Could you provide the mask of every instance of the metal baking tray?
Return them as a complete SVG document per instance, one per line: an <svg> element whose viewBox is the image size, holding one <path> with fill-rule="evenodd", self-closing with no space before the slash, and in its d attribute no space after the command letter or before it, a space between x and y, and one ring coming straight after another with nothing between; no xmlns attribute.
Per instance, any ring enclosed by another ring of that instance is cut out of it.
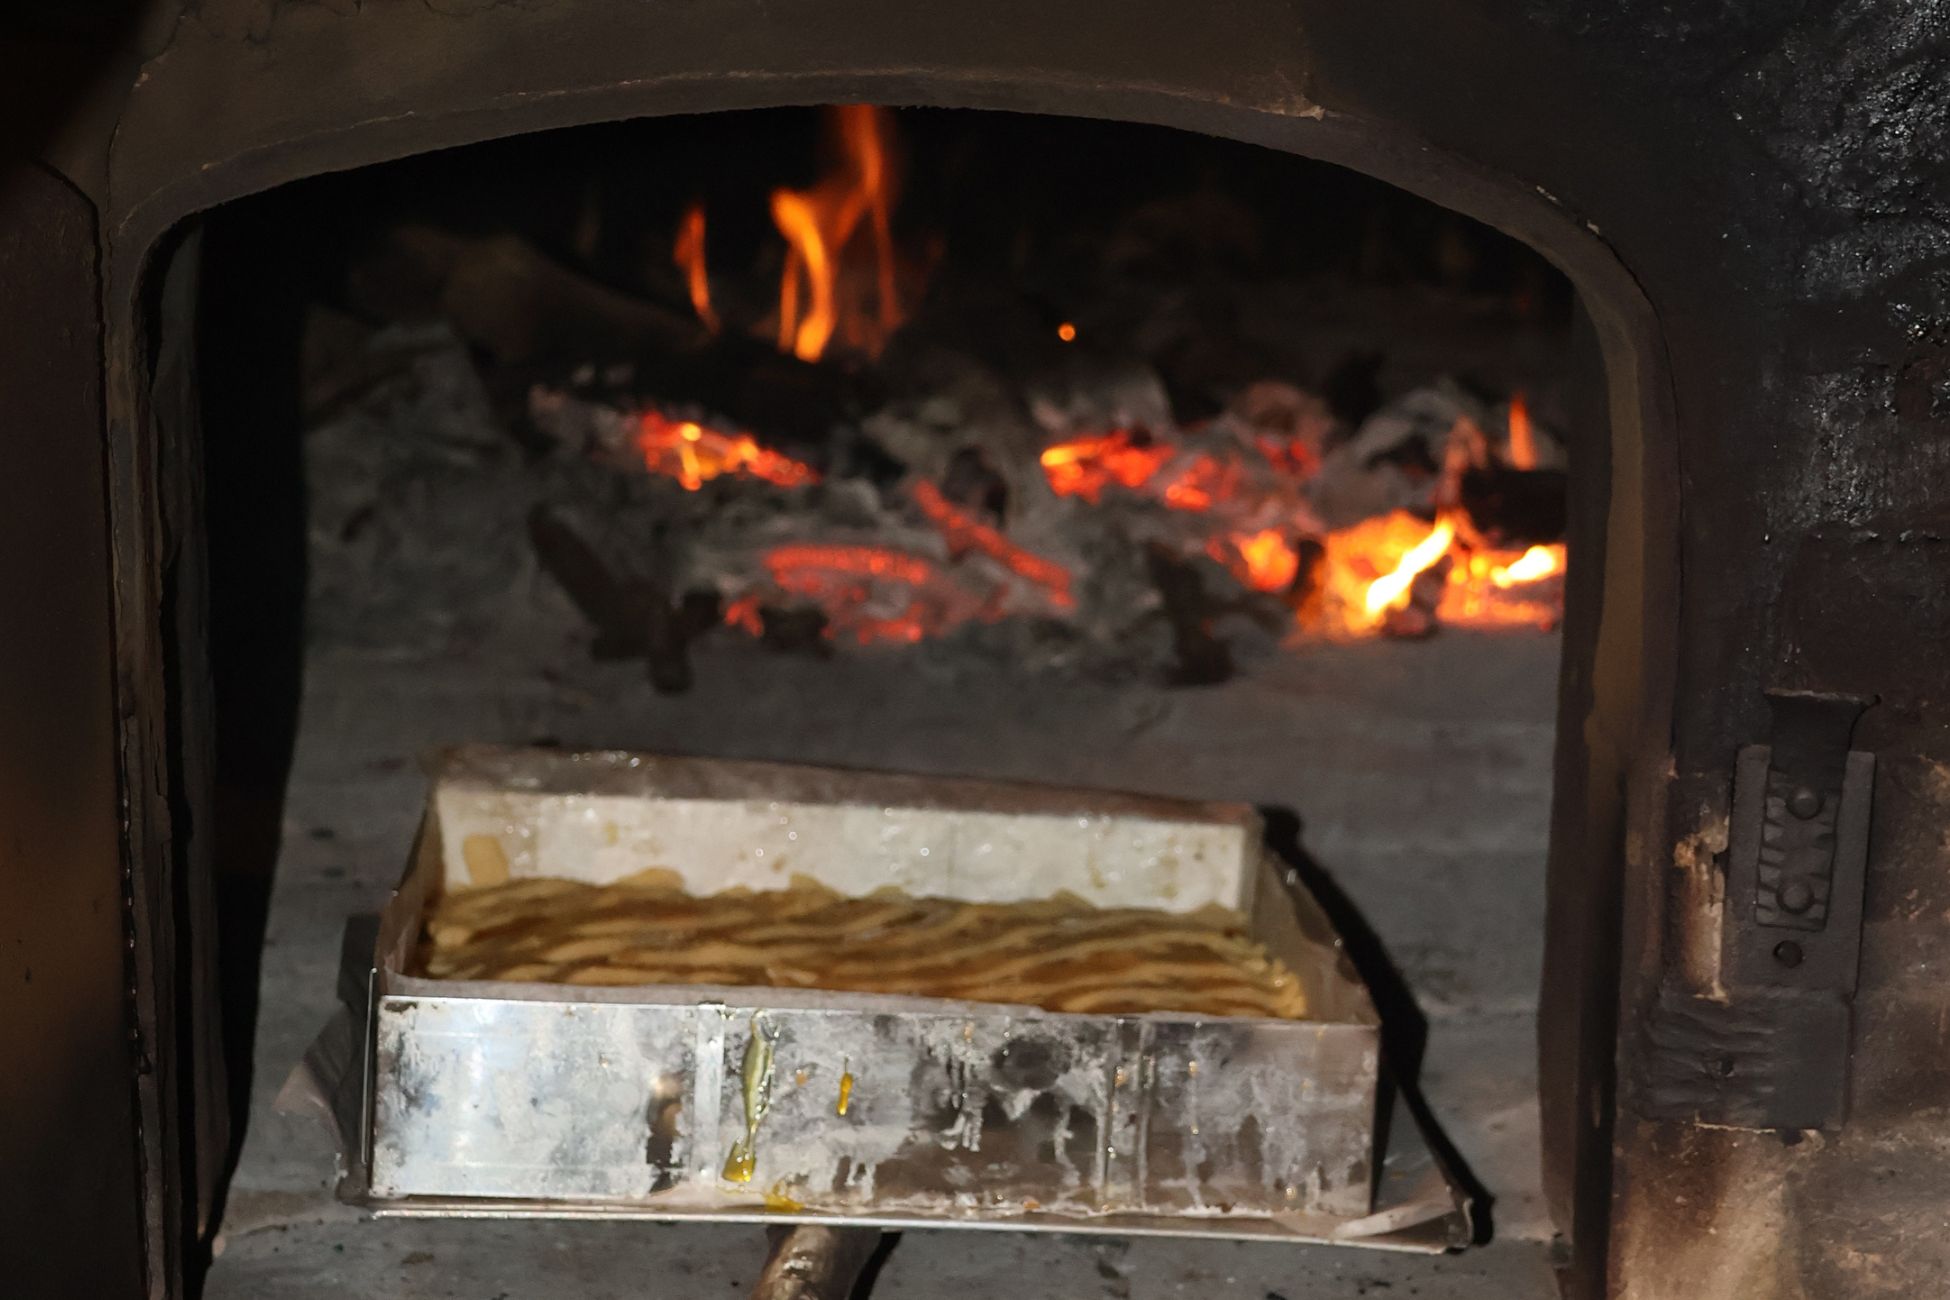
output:
<svg viewBox="0 0 1950 1300"><path fill-rule="evenodd" d="M784 1220L1327 1240L1432 1251L1466 1243L1468 1202L1409 1121L1388 1124L1386 1158L1377 1152L1378 1017L1325 917L1291 872L1266 852L1251 808L1022 785L645 755L472 747L442 756L409 870L381 918L367 976L352 987L363 1053L350 1053L338 1099L350 1126L343 1194L382 1213ZM1069 891L1098 904L1183 911L1218 902L1246 914L1253 934L1304 981L1312 1019L1051 1013L1034 1007L810 990L697 986L613 988L424 979L409 972L428 901L443 887L539 875L607 882L653 866L678 872L691 892L781 887L800 874L854 895L890 884L914 894L999 902ZM750 1181L727 1178L727 1157L742 1141L752 1154Z"/></svg>

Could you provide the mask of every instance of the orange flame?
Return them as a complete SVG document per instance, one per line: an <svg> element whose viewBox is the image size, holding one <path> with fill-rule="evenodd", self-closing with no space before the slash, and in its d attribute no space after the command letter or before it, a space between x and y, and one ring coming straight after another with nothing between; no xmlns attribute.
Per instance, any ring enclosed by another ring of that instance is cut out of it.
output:
<svg viewBox="0 0 1950 1300"><path fill-rule="evenodd" d="M1561 546L1535 545L1524 552L1517 560L1506 566L1499 566L1491 570L1490 577L1493 585L1500 589L1538 581L1559 571L1562 567Z"/></svg>
<svg viewBox="0 0 1950 1300"><path fill-rule="evenodd" d="M720 330L720 321L711 303L705 251L705 213L702 203L696 203L687 209L680 221L673 249L673 260L684 273L691 302L700 321L714 334Z"/></svg>
<svg viewBox="0 0 1950 1300"><path fill-rule="evenodd" d="M1521 470L1530 470L1537 468L1538 456L1533 426L1528 414L1527 403L1523 393L1518 390L1510 399L1508 415L1508 461L1511 467Z"/></svg>
<svg viewBox="0 0 1950 1300"><path fill-rule="evenodd" d="M1561 543L1533 546L1519 553L1490 548L1460 514L1444 514L1432 525L1403 510L1330 533L1324 540L1319 603L1314 619L1325 634L1357 637L1380 634L1390 629L1390 613L1406 609L1412 600L1415 578L1446 558L1450 564L1432 615L1441 624L1482 629L1554 626L1560 616L1561 595L1551 582L1565 571L1566 547Z"/></svg>
<svg viewBox="0 0 1950 1300"><path fill-rule="evenodd" d="M868 105L841 105L830 110L842 153L841 167L809 190L776 189L771 196L772 218L789 246L780 286L778 348L807 361L819 360L837 331L844 342L875 354L900 322L890 218L893 187L888 159L888 118L884 110ZM870 317L845 278L846 254L864 218L871 237L875 312Z"/></svg>
<svg viewBox="0 0 1950 1300"><path fill-rule="evenodd" d="M1477 532L1458 503L1463 472L1491 462L1491 443L1475 425L1463 420L1447 439L1434 524L1403 510L1368 520L1321 537L1323 556L1300 606L1302 624L1329 635L1357 637L1426 629L1435 621L1479 627L1552 626L1556 618L1560 593L1537 586L1564 570L1563 545L1538 546L1522 552L1495 549ZM1273 595L1292 590L1301 562L1288 529L1260 525L1286 502L1300 499L1266 487L1267 477L1298 487L1318 470L1318 456L1306 445L1261 437L1253 445L1263 465L1252 464L1253 452L1190 451L1176 442L1146 432L1118 429L1055 443L1041 453L1042 469L1053 492L1095 504L1115 488L1138 491L1174 510L1214 514L1214 527L1203 549L1248 588ZM1520 394L1513 402L1514 457L1535 457L1534 440ZM1449 568L1441 588L1426 588L1425 608L1398 619L1414 602L1416 578L1447 559Z"/></svg>
<svg viewBox="0 0 1950 1300"><path fill-rule="evenodd" d="M1405 608L1409 601L1411 586L1415 578L1445 556L1455 536L1454 526L1446 521L1439 521L1426 538L1416 544L1405 553L1392 571L1370 584L1363 599L1363 608L1371 619L1378 621L1391 609Z"/></svg>
<svg viewBox="0 0 1950 1300"><path fill-rule="evenodd" d="M1533 546L1520 553L1477 548L1453 564L1436 613L1444 624L1485 629L1531 626L1546 629L1555 625L1560 617L1561 595L1550 581L1565 571L1566 549L1562 543Z"/></svg>
<svg viewBox="0 0 1950 1300"><path fill-rule="evenodd" d="M692 421L673 420L654 410L645 410L639 417L635 442L648 470L677 480L686 490L698 491L704 483L725 474L744 473L781 486L794 487L817 481L817 474L809 465L761 446L748 433L715 431Z"/></svg>
<svg viewBox="0 0 1950 1300"><path fill-rule="evenodd" d="M1328 533L1322 540L1323 554L1318 569L1318 601L1311 611L1309 625L1330 636L1366 636L1381 633L1391 611L1405 607L1411 598L1414 578L1440 560L1453 540L1455 530L1446 520L1434 525L1402 509Z"/></svg>

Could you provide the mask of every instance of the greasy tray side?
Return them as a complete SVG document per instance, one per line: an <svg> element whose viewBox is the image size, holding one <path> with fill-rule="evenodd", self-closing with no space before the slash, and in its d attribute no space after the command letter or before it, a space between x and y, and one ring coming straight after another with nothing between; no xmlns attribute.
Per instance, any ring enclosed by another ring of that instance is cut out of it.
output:
<svg viewBox="0 0 1950 1300"><path fill-rule="evenodd" d="M375 1200L367 1191L364 1166L355 1162L340 1190L345 1199L368 1206L379 1217L416 1217L621 1219L660 1222L811 1222L888 1228L922 1227L1217 1238L1250 1241L1311 1242L1420 1253L1437 1253L1469 1245L1475 1238L1474 1206L1458 1185L1456 1173L1437 1156L1421 1119L1398 1097L1383 1131L1386 1141L1372 1213L1353 1218L1298 1212L1265 1217L1199 1217L1122 1213L1077 1217L1038 1211L978 1218L881 1209L860 1213L822 1213L778 1203L767 1206L718 1208L506 1198L489 1199L420 1195Z"/></svg>

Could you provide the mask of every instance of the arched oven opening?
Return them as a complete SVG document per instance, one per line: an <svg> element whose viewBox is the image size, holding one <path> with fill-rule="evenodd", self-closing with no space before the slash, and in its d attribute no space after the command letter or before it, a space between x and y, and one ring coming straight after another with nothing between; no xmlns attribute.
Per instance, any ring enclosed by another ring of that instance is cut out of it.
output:
<svg viewBox="0 0 1950 1300"><path fill-rule="evenodd" d="M612 749L993 779L1253 804L1294 878L1324 906L1380 1011L1385 1056L1473 1209L1501 1295L1550 1285L1536 1042L1565 626L1583 663L1595 636L1601 550L1612 432L1598 332L1568 279L1519 241L1359 173L1251 144L1127 122L853 104L654 118L517 137L311 178L226 205L201 221L161 278L164 349L180 343L167 284L193 281L212 629L217 878L238 1147L208 1293L263 1285L267 1227L294 1268L330 1234L364 1267L449 1249L455 1227L400 1220L355 1230L326 1215L330 1142L277 1110L286 1075L337 1001L342 921L377 909L396 880L424 803L423 753L480 742L548 751ZM1205 1244L1190 1268L1243 1269L1276 1285L1292 1256ZM1105 1279L1148 1266L1116 1243L1089 1254ZM520 1271L535 1257L504 1234L478 1258ZM1419 1260L1362 1264L1379 1281L1443 1267ZM933 1267L910 1247L892 1268Z"/></svg>

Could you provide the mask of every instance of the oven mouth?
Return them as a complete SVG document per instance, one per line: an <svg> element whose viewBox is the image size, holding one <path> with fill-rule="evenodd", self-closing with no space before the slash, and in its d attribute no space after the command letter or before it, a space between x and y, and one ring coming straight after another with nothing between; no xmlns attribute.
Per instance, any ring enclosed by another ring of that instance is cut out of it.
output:
<svg viewBox="0 0 1950 1300"><path fill-rule="evenodd" d="M1461 646L1457 692L1485 692L1550 685L1577 568L1567 561L1572 475L1589 449L1561 397L1506 381L1400 382L1326 398L1297 383L1239 400L1257 381L1225 376L1185 414L1179 375L1163 385L1164 416L1143 421L1101 420L1086 378L1080 408L1039 421L1035 401L1016 397L1030 441L914 465L888 450L930 422L928 379L884 378L932 340L907 318L877 341L836 319L823 354L805 357L807 330L773 319L793 273L802 305L823 295L804 274L813 260L759 204L758 237L780 242L742 290L737 257L721 272L721 228L739 220L687 198L636 259L655 268L658 333L677 320L685 342L646 364L642 338L617 349L615 325L654 290L637 283L619 296L570 244L417 220L388 251L437 270L434 315L381 320L338 303L305 326L319 355L351 367L305 397L311 648L343 666L407 659L490 660L541 627L582 692L636 694L624 672L701 723L742 677L778 708L807 711L807 729L737 742L649 736L553 704L473 730L453 713L430 740L663 745L669 750L1076 780L1079 755L988 764L961 745L936 752L899 738L876 750L837 701L863 680L914 675L952 693L959 673L1037 681L1033 695L1105 704L1134 680L1158 700L1123 707L1169 719L1172 692L1223 691L1266 674L1287 688L1313 674L1357 694L1371 675L1424 674ZM521 617L497 620L496 579L420 547L448 522L414 477L473 461L528 487L499 499L499 537L477 532L476 556L522 569ZM852 426L844 439L805 429L775 396L752 407L661 391L669 376L728 347L762 391L769 367L841 378L809 405ZM1325 454L1353 446L1377 415L1394 424L1340 459L1364 485L1384 476L1406 508L1356 505L1332 522L1260 527L1268 512L1307 506ZM1415 1061L1427 1020L1376 931L1325 870L1306 859L1366 969L1375 969ZM218 212L207 230L205 288L220 284L231 239L266 253L287 237L265 230L328 191L317 187ZM412 421L461 416L363 485L345 472L387 409ZM1128 332L1040 302L1033 346L1063 369ZM1349 826L1388 801L1363 791L1352 814L1243 782L1248 798L1305 807L1308 849L1330 859L1360 838ZM508 271L553 310L569 299L570 329L506 332L474 312L506 288ZM1088 584L1116 566L1147 612L1140 634L1103 612ZM1450 744L1441 690L1404 696L1403 709L1431 709L1421 743ZM1114 564L1064 530L1100 536L1111 517L1124 532ZM479 402L502 427L494 445L461 430ZM1553 281L1555 328L1567 331L1576 311L1568 285ZM1011 496L1039 496L1063 525L1017 515ZM255 529L247 509L216 553L220 566ZM909 429L864 429L893 396ZM1171 789L1156 770L1101 782ZM526 490L560 469L568 498ZM1430 987L1441 1017L1455 1004L1440 972ZM1549 781L1523 821L1539 837ZM1315 372L1360 387L1361 364ZM1305 423L1321 410L1343 427L1315 437ZM408 613L365 622L365 599ZM814 167L791 188L817 194L823 174ZM1519 761L1527 786L1547 745ZM393 740L393 763L424 747ZM522 141L531 158L561 142ZM432 503L417 523L399 504ZM1000 723L1035 728L1058 714ZM1534 713L1508 722L1534 736Z"/></svg>

